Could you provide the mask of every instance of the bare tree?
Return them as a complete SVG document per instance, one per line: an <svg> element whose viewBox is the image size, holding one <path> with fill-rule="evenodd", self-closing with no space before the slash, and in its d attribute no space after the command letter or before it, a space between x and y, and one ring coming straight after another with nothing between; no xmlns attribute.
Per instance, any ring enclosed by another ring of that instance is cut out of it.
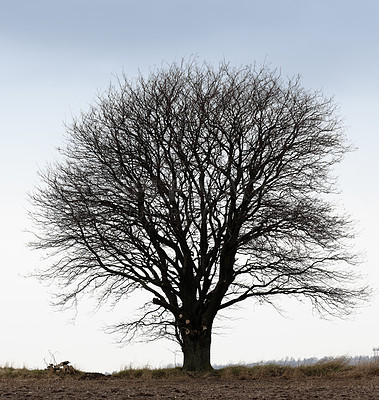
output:
<svg viewBox="0 0 379 400"><path fill-rule="evenodd" d="M357 287L350 266L355 265L355 256L348 251L347 243L353 236L349 218L338 212L329 197L336 190L331 170L348 149L333 102L321 93L303 90L298 78L285 80L275 71L251 66L235 68L224 62L217 68L191 61L173 65L153 71L132 81L122 76L95 104L67 127L67 144L61 152L61 161L49 166L41 174L43 184L33 194L33 217L40 229L33 246L48 252L52 263L38 275L42 278L60 283L60 305L70 305L82 294L95 290L101 300L121 301L139 288L148 293L149 299L135 318L118 326L128 341L140 333L151 339L172 337L179 343L184 353L184 370L211 369L210 354L212 325L218 312L248 299L272 303L282 295L308 298L318 311L340 315L349 312L366 294L366 289Z"/></svg>

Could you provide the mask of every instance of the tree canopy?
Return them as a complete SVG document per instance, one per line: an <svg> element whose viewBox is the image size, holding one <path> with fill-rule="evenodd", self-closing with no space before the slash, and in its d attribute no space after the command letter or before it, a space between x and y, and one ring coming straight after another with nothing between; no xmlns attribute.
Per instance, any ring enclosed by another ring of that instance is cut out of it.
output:
<svg viewBox="0 0 379 400"><path fill-rule="evenodd" d="M173 337L180 345L184 354L184 368L190 370L210 368L211 327L219 311L249 299L273 303L281 295L308 298L320 312L344 314L366 296L366 289L357 286L350 267L357 261L347 245L354 234L349 218L338 210L329 196L336 192L332 169L349 149L333 101L319 92L304 90L299 79L283 79L278 72L267 67L244 66L236 68L225 62L216 67L191 61L160 68L134 80L123 76L67 127L68 136L59 161L48 166L41 174L42 184L32 195L34 207L32 214L39 228L33 247L49 252L51 263L38 275L43 279L53 280L60 284L60 305L71 304L81 294L95 291L101 301L122 301L139 288L150 294L150 299L134 318L118 326L130 340L137 333L154 338Z"/></svg>

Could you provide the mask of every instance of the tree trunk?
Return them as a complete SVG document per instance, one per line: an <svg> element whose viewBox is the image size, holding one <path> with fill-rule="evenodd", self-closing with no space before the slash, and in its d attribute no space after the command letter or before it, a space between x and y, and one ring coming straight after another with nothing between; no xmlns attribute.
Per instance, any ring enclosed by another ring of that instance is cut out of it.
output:
<svg viewBox="0 0 379 400"><path fill-rule="evenodd" d="M195 331L191 331L187 329L182 335L183 342L182 349L184 357L183 370L188 371L205 371L213 369L210 362L211 336L211 329L205 331L199 332Z"/></svg>

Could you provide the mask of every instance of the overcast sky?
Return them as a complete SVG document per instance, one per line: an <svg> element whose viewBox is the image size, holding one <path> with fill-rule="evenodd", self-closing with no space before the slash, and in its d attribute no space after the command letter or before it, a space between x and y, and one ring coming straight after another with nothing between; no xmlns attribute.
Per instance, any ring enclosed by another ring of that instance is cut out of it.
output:
<svg viewBox="0 0 379 400"><path fill-rule="evenodd" d="M54 287L45 288L34 279L23 277L43 264L39 256L24 245L30 238L25 231L30 225L27 215L27 194L38 181L37 170L56 157L56 148L63 143L64 123L87 108L99 91L106 89L113 76L125 73L132 78L140 71L145 74L153 67L194 55L213 64L225 59L235 65L266 62L281 70L283 76L301 75L305 88L323 91L337 102L346 127L346 134L359 150L348 156L338 169L341 203L357 222L357 248L365 252L365 260L360 269L375 291L372 302L347 320L322 320L313 315L309 303L283 302L284 316L269 308L250 303L221 322L225 328L213 341L212 360L215 364L246 362L292 357L296 358L347 355L372 355L372 346L379 346L379 304L377 296L379 285L378 253L379 195L378 181L379 49L379 2L375 0L232 0L137 0L0 1L0 169L1 173L0 288L0 364L43 368L53 352L58 362L67 359L82 370L108 372L130 365L164 366L182 358L171 342L117 347L114 336L103 333L103 325L124 319L133 309L132 301L114 310L105 309L92 313L95 303L85 298L77 311L59 312L49 305Z"/></svg>

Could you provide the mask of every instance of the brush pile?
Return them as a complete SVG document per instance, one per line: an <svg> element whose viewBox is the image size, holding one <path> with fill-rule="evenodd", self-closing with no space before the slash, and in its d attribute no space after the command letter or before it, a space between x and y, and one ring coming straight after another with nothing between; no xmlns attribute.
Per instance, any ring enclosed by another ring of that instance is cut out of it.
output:
<svg viewBox="0 0 379 400"><path fill-rule="evenodd" d="M47 370L48 370L54 373L73 374L75 371L74 367L72 365L68 365L71 363L68 361L64 361L58 364L52 364L52 363L47 366Z"/></svg>

